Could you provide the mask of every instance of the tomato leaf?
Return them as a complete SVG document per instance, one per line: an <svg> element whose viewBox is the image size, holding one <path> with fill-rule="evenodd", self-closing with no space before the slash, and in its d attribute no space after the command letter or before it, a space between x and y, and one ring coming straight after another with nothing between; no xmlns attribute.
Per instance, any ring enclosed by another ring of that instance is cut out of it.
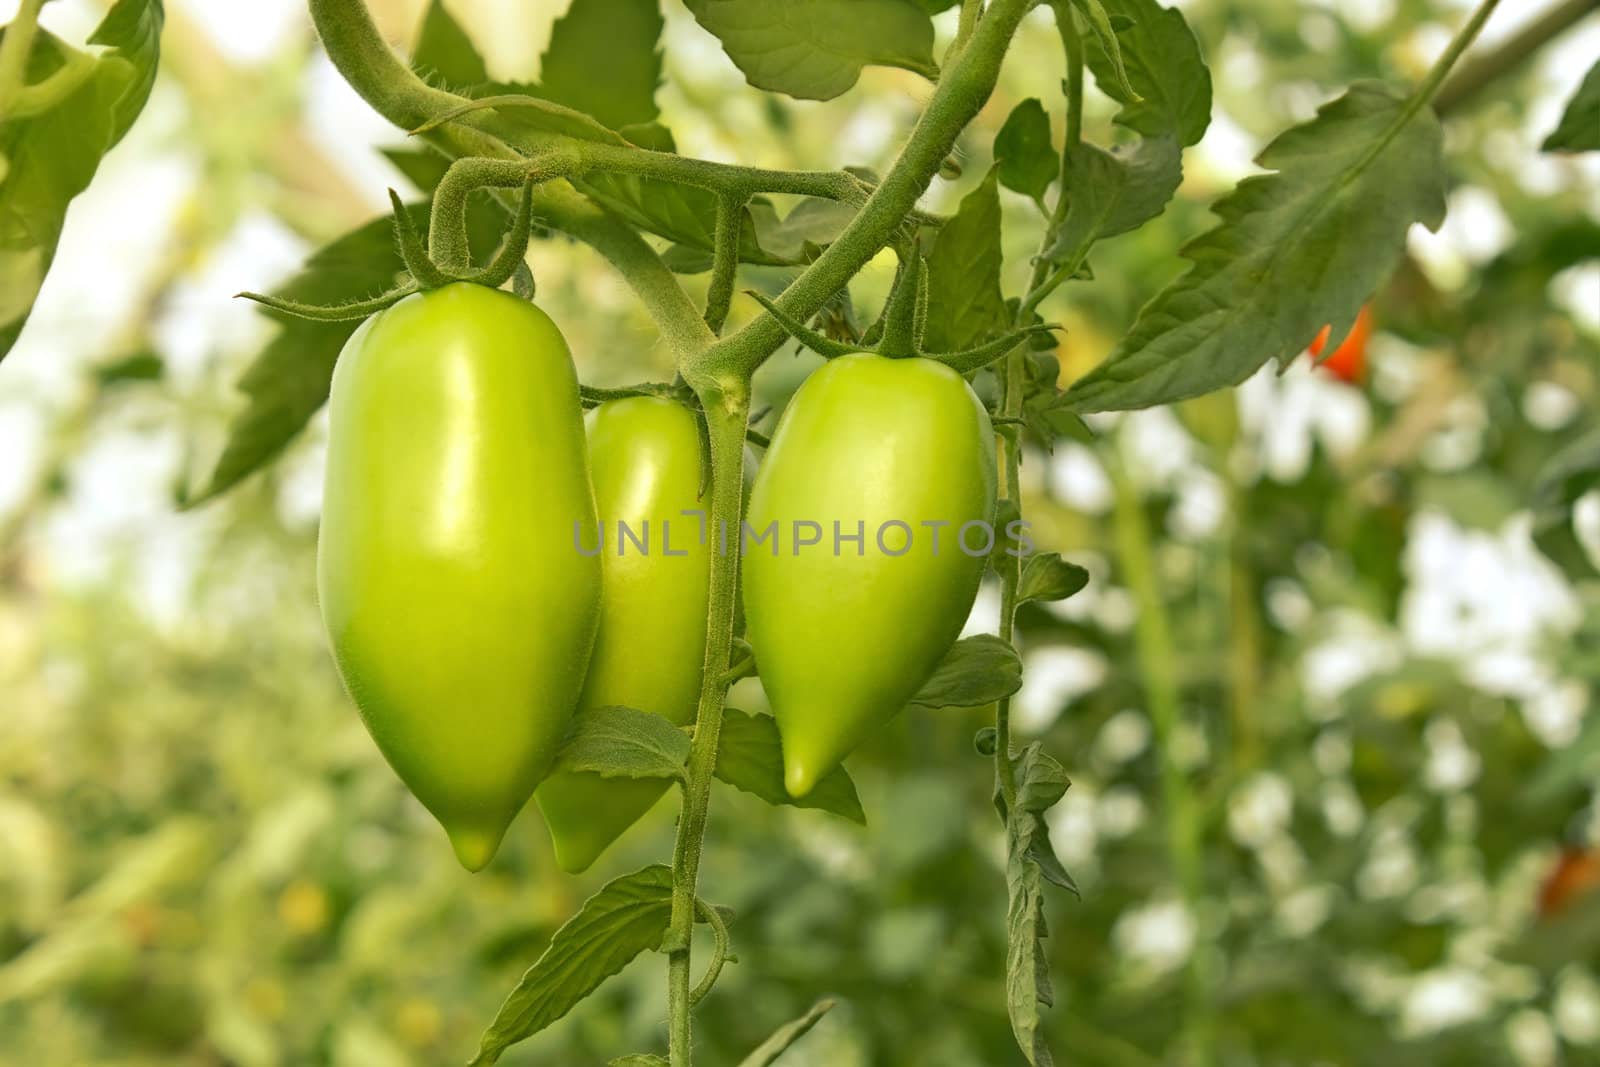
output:
<svg viewBox="0 0 1600 1067"><path fill-rule="evenodd" d="M1022 665L1014 649L995 634L979 634L956 642L908 705L913 708L974 707L992 703L1016 692L1022 684Z"/></svg>
<svg viewBox="0 0 1600 1067"><path fill-rule="evenodd" d="M724 713L715 774L723 782L755 795L768 803L824 810L864 825L866 818L853 782L843 768L836 768L820 780L811 792L799 799L791 797L785 787L781 743L776 721L769 715L753 715L728 707Z"/></svg>
<svg viewBox="0 0 1600 1067"><path fill-rule="evenodd" d="M1077 412L1120 410L1169 403L1242 382L1269 360L1293 358L1326 323L1340 337L1348 331L1362 305L1400 260L1409 226L1418 221L1437 229L1445 210L1441 128L1429 108L1409 106L1405 94L1379 83L1363 82L1322 108L1315 120L1287 131L1266 148L1257 161L1277 173L1248 178L1213 208L1223 222L1184 248L1194 267L1143 307L1133 328L1107 360L1073 385L1065 400Z"/></svg>
<svg viewBox="0 0 1600 1067"><path fill-rule="evenodd" d="M594 773L606 778L624 777L682 779L691 744L688 735L661 716L623 706L606 706L577 714L567 738L557 755L553 770Z"/></svg>
<svg viewBox="0 0 1600 1067"><path fill-rule="evenodd" d="M1041 1006L1053 1005L1053 994L1043 942L1048 933L1044 912L1043 886L1046 881L1077 893L1075 884L1060 864L1049 842L1045 814L1064 794L1070 782L1063 768L1034 741L1013 760L1016 784L1015 804L1009 812L1003 811L1007 832L1006 878L1008 890L1007 983L1008 1012L1016 1040L1028 1062L1036 1067L1050 1067L1053 1061L1041 1030ZM1004 809L997 792L997 804Z"/></svg>
<svg viewBox="0 0 1600 1067"><path fill-rule="evenodd" d="M565 15L554 23L548 47L541 60L539 96L583 112L615 130L633 124L653 122L659 116L654 94L661 81L661 54L658 44L663 24L658 0L573 0Z"/></svg>
<svg viewBox="0 0 1600 1067"><path fill-rule="evenodd" d="M1101 65L1094 68L1095 76L1103 91L1116 100L1137 100L1139 95L1129 80L1115 26L1102 0L1069 0L1078 9L1090 29L1090 38L1096 45Z"/></svg>
<svg viewBox="0 0 1600 1067"><path fill-rule="evenodd" d="M994 139L993 154L999 168L999 182L1006 187L1031 198L1043 208L1043 197L1049 186L1058 176L1059 160L1054 149L1049 117L1038 98L1028 98L1015 107Z"/></svg>
<svg viewBox="0 0 1600 1067"><path fill-rule="evenodd" d="M1117 55L1108 52L1102 35L1092 35L1087 43L1086 60L1101 90L1123 106L1114 119L1117 123L1151 138L1171 136L1182 146L1197 144L1209 124L1212 98L1211 78L1193 33L1179 11L1162 7L1156 0L1100 0L1114 25L1133 24L1116 32Z"/></svg>
<svg viewBox="0 0 1600 1067"><path fill-rule="evenodd" d="M740 1062L739 1067L770 1067L796 1042L813 1028L820 1019L836 1005L832 999L824 999L816 1003L802 1016L780 1027L759 1046Z"/></svg>
<svg viewBox="0 0 1600 1067"><path fill-rule="evenodd" d="M60 97L38 105L38 110L0 122L0 360L10 351L25 324L54 257L72 199L89 186L104 155L122 138L142 110L155 78L164 13L161 0L119 0L87 41L108 51L90 56L39 28L27 58L23 92L38 88L52 75L64 79L50 84L67 87Z"/></svg>
<svg viewBox="0 0 1600 1067"><path fill-rule="evenodd" d="M1024 564L1017 592L1017 604L1035 600L1061 601L1075 595L1087 586L1089 575L1087 570L1075 564L1062 560L1059 554L1051 552L1030 556Z"/></svg>
<svg viewBox="0 0 1600 1067"><path fill-rule="evenodd" d="M672 873L666 865L653 865L611 881L583 904L582 909L556 931L546 949L513 989L482 1038L472 1066L495 1064L508 1047L538 1032L564 1016L573 1007L642 952L658 950L666 933L671 913Z"/></svg>
<svg viewBox="0 0 1600 1067"><path fill-rule="evenodd" d="M841 95L856 83L864 66L877 65L903 68L933 79L938 73L932 54L935 33L927 12L913 0L759 0L685 0L699 25L718 38L723 48L752 86L802 99L827 100Z"/></svg>
<svg viewBox="0 0 1600 1067"><path fill-rule="evenodd" d="M960 351L972 347L1008 325L1007 309L1001 289L1001 218L996 169L992 169L985 179L962 200L957 213L942 226L928 254L928 315L924 337L924 350L938 352Z"/></svg>
<svg viewBox="0 0 1600 1067"><path fill-rule="evenodd" d="M1549 152L1572 152L1600 150L1600 62L1596 62L1589 70L1567 106L1557 127L1542 144L1542 150Z"/></svg>
<svg viewBox="0 0 1600 1067"><path fill-rule="evenodd" d="M461 89L482 85L490 80L484 61L467 34L440 0L431 0L424 16L412 57L412 68L430 81Z"/></svg>
<svg viewBox="0 0 1600 1067"><path fill-rule="evenodd" d="M1089 144L1077 144L1067 152L1063 186L1069 198L1069 208L1056 240L1045 256L1056 264L1081 264L1094 242L1136 229L1150 219L1160 215L1176 191L1182 179L1180 148L1170 136L1140 141L1108 151Z"/></svg>

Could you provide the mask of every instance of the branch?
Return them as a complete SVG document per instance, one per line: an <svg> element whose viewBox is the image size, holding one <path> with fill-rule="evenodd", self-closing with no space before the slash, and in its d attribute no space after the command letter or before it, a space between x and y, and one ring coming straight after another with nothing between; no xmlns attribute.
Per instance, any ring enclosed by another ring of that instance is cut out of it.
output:
<svg viewBox="0 0 1600 1067"><path fill-rule="evenodd" d="M1441 87L1434 101L1435 112L1441 117L1455 111L1488 84L1514 69L1546 43L1588 15L1600 10L1600 3L1595 0L1565 0L1526 25L1520 32L1489 53L1464 66Z"/></svg>
<svg viewBox="0 0 1600 1067"><path fill-rule="evenodd" d="M534 208L546 223L592 246L624 276L655 321L670 349L680 358L700 350L715 340L698 310L652 247L634 230L597 207L563 181L541 184L535 195ZM401 129L413 129L467 102L457 95L429 86L414 74L384 42L362 0L308 0L311 14L329 57L344 78L376 111ZM431 132L426 139L452 157L475 156L516 160L522 156L483 128L480 117L470 116Z"/></svg>
<svg viewBox="0 0 1600 1067"><path fill-rule="evenodd" d="M804 322L883 248L891 242L953 147L958 136L983 106L994 88L1010 39L1034 0L994 0L955 62L947 66L928 104L896 162L843 233L781 294L776 303L791 318ZM771 314L759 317L690 362L684 373L691 384L746 378L785 340L785 330Z"/></svg>

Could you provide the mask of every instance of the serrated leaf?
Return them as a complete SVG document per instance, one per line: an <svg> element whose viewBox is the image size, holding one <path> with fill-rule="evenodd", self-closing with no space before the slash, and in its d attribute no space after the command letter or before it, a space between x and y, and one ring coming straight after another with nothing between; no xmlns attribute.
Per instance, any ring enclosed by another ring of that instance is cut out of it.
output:
<svg viewBox="0 0 1600 1067"><path fill-rule="evenodd" d="M489 76L483 59L468 35L440 0L430 0L421 25L412 58L412 68L431 82L459 89L474 87L489 82Z"/></svg>
<svg viewBox="0 0 1600 1067"><path fill-rule="evenodd" d="M1045 255L1055 264L1081 263L1094 242L1134 230L1150 219L1160 215L1182 181L1181 153L1175 140L1163 136L1107 151L1082 142L1068 150L1063 185L1070 205L1057 239Z"/></svg>
<svg viewBox="0 0 1600 1067"><path fill-rule="evenodd" d="M661 54L658 45L663 23L658 0L574 0L564 16L554 23L549 44L540 63L540 96L588 114L613 130L632 124L653 122L659 114L654 96L661 79Z"/></svg>
<svg viewBox="0 0 1600 1067"><path fill-rule="evenodd" d="M824 810L864 825L866 818L853 782L843 768L836 768L820 780L810 793L799 800L790 796L784 783L781 743L776 721L769 715L753 715L728 707L724 713L714 774L720 780L772 804Z"/></svg>
<svg viewBox="0 0 1600 1067"><path fill-rule="evenodd" d="M835 1002L829 998L816 1003L802 1016L782 1026L740 1062L739 1067L770 1067L787 1050L814 1027L823 1016L834 1007Z"/></svg>
<svg viewBox="0 0 1600 1067"><path fill-rule="evenodd" d="M683 777L691 745L688 735L661 716L624 706L604 706L575 715L572 727L555 760L554 771L595 773L602 777L653 778L679 779Z"/></svg>
<svg viewBox="0 0 1600 1067"><path fill-rule="evenodd" d="M1568 103L1557 127L1542 144L1542 150L1549 152L1574 152L1600 150L1600 60L1589 69L1573 98Z"/></svg>
<svg viewBox="0 0 1600 1067"><path fill-rule="evenodd" d="M1061 559L1058 554L1053 552L1030 556L1024 564L1017 591L1017 600L1019 604L1034 600L1057 601L1067 599L1081 591L1088 584L1089 574L1084 568Z"/></svg>
<svg viewBox="0 0 1600 1067"><path fill-rule="evenodd" d="M719 39L724 49L752 86L802 99L830 100L854 86L864 65L900 67L935 79L938 70L932 55L934 32L928 13L913 0L756 0L685 0L700 25Z"/></svg>
<svg viewBox="0 0 1600 1067"><path fill-rule="evenodd" d="M1049 843L1044 813L1061 798L1070 784L1063 768L1034 741L1015 759L1016 801L1008 813L996 794L1007 828L1007 1003L1014 1036L1027 1061L1035 1067L1051 1067L1053 1060L1041 1030L1041 1005L1053 1005L1053 994L1043 942L1048 933L1044 916L1043 881L1051 882L1077 893L1071 878L1058 862Z"/></svg>
<svg viewBox="0 0 1600 1067"><path fill-rule="evenodd" d="M1380 83L1361 82L1322 109L1314 120L1285 132L1257 160L1276 173L1249 178L1213 207L1222 223L1184 248L1194 267L1143 307L1131 331L1107 360L1073 385L1065 399L1074 411L1087 412L1147 407L1176 401L1242 382L1269 360L1286 359L1303 350L1323 325L1331 323L1333 336L1344 336L1369 295L1386 279L1403 252L1407 230L1415 221L1437 229L1445 212L1441 129L1429 108L1408 108L1405 95Z"/></svg>
<svg viewBox="0 0 1600 1067"><path fill-rule="evenodd" d="M1588 577L1596 574L1596 567L1574 529L1573 511L1578 499L1600 487L1600 430L1583 436L1559 451L1546 462L1536 478L1530 501L1533 517L1533 537L1540 550L1573 578Z"/></svg>
<svg viewBox="0 0 1600 1067"><path fill-rule="evenodd" d="M1045 192L1058 175L1060 163L1053 145L1050 121L1041 102L1036 98L1028 98L1015 107L994 139L993 154L999 169L998 176L1001 184L1041 203Z"/></svg>
<svg viewBox="0 0 1600 1067"><path fill-rule="evenodd" d="M1022 685L1022 665L1014 649L995 634L979 634L957 641L946 654L928 680L907 705L912 708L973 707L995 702L1016 692Z"/></svg>
<svg viewBox="0 0 1600 1067"><path fill-rule="evenodd" d="M83 71L80 81L44 110L0 123L0 290L0 360L10 351L25 324L54 257L71 200L89 186L104 155L120 140L142 110L155 78L164 13L161 0L119 0L88 40L108 50L93 56L71 47L41 28L37 31L25 65L24 86L36 86L69 64Z"/></svg>
<svg viewBox="0 0 1600 1067"><path fill-rule="evenodd" d="M948 352L968 349L1009 325L1001 285L1001 218L996 169L992 169L983 181L961 201L958 212L942 226L928 254L928 316L923 348L927 351Z"/></svg>
<svg viewBox="0 0 1600 1067"><path fill-rule="evenodd" d="M582 908L555 932L548 947L513 989L482 1038L472 1066L495 1064L508 1047L534 1034L562 1017L608 978L620 971L641 952L658 950L671 918L672 873L666 865L653 865L611 881L583 904Z"/></svg>
<svg viewBox="0 0 1600 1067"><path fill-rule="evenodd" d="M1097 34L1089 39L1085 58L1101 89L1123 106L1114 121L1151 138L1173 136L1183 148L1198 142L1209 124L1212 98L1211 79L1192 31L1179 11L1162 7L1156 0L1100 0L1115 25L1132 24L1116 32L1122 68L1133 91L1132 95L1121 86L1113 58L1105 51Z"/></svg>

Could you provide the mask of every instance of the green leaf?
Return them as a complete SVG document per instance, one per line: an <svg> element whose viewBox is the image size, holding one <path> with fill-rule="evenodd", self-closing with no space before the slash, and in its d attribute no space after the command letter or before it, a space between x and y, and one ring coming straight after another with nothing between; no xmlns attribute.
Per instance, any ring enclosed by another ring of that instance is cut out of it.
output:
<svg viewBox="0 0 1600 1067"><path fill-rule="evenodd" d="M733 708L726 708L720 735L715 776L724 782L772 804L824 810L864 825L866 818L853 782L842 768L837 768L819 781L811 793L800 799L792 798L785 787L780 736L774 719L767 715L752 715Z"/></svg>
<svg viewBox="0 0 1600 1067"><path fill-rule="evenodd" d="M957 214L943 225L928 254L928 311L924 347L930 352L958 351L970 348L1008 326L1007 308L1001 289L1001 218L996 169L992 169L983 181L961 201Z"/></svg>
<svg viewBox="0 0 1600 1067"><path fill-rule="evenodd" d="M1583 436L1558 452L1547 461L1536 478L1531 496L1533 516L1533 537L1540 550L1573 578L1589 577L1597 574L1596 567L1574 529L1573 510L1578 500L1586 494L1600 488L1600 430Z"/></svg>
<svg viewBox="0 0 1600 1067"><path fill-rule="evenodd" d="M999 180L1001 184L1038 202L1043 210L1042 199L1049 186L1057 178L1060 164L1053 145L1049 118L1038 98L1027 98L1014 108L994 140L993 153L999 168Z"/></svg>
<svg viewBox="0 0 1600 1067"><path fill-rule="evenodd" d="M672 873L666 865L653 865L611 881L587 901L578 912L555 932L548 947L517 984L484 1034L472 1066L495 1064L507 1048L552 1024L642 952L658 950L666 932L671 912Z"/></svg>
<svg viewBox="0 0 1600 1067"><path fill-rule="evenodd" d="M1043 942L1048 933L1044 913L1043 883L1047 881L1077 893L1071 879L1061 866L1050 845L1044 814L1061 798L1070 784L1063 768L1035 741L1013 760L1017 789L1014 807L1004 814L1007 832L1007 1003L1014 1036L1027 1061L1037 1067L1050 1067L1053 1061L1041 1030L1041 1005L1052 1006L1053 994Z"/></svg>
<svg viewBox="0 0 1600 1067"><path fill-rule="evenodd" d="M1568 104L1557 127L1542 144L1542 150L1549 152L1569 152L1600 150L1600 60L1588 70L1578 89Z"/></svg>
<svg viewBox="0 0 1600 1067"><path fill-rule="evenodd" d="M997 635L980 634L957 641L946 654L932 675L907 705L912 708L975 707L995 702L1016 692L1022 684L1022 665L1014 649Z"/></svg>
<svg viewBox="0 0 1600 1067"><path fill-rule="evenodd" d="M756 0L685 0L700 25L719 39L724 49L752 86L804 99L827 100L841 95L855 84L864 65L900 67L936 79L938 70L932 55L935 34L927 11L913 0Z"/></svg>
<svg viewBox="0 0 1600 1067"><path fill-rule="evenodd" d="M1326 323L1335 337L1347 333L1362 305L1387 277L1403 253L1407 229L1418 220L1435 230L1445 214L1441 129L1429 108L1408 109L1406 95L1379 83L1363 82L1321 109L1315 120L1287 131L1265 149L1257 162L1277 172L1247 179L1213 207L1222 223L1183 249L1195 266L1142 309L1132 329L1109 358L1070 388L1066 401L1077 412L1120 410L1169 403L1242 382L1270 359L1287 359L1300 352Z"/></svg>
<svg viewBox="0 0 1600 1067"><path fill-rule="evenodd" d="M1069 208L1058 237L1046 255L1055 264L1081 264L1094 242L1133 230L1162 212L1182 181L1181 156L1177 143L1169 137L1144 140L1108 152L1090 144L1075 144L1067 154L1063 186L1069 196Z"/></svg>
<svg viewBox="0 0 1600 1067"><path fill-rule="evenodd" d="M95 369L95 378L103 387L132 382L160 381L164 376L165 368L162 358L154 352L144 351L101 365Z"/></svg>
<svg viewBox="0 0 1600 1067"><path fill-rule="evenodd" d="M1122 68L1133 91L1129 93L1121 84L1115 58L1107 52L1098 34L1087 41L1086 60L1101 90L1123 106L1114 121L1151 138L1173 136L1184 148L1198 142L1209 124L1212 98L1211 78L1193 33L1179 11L1162 7L1156 0L1100 0L1115 25L1131 21L1132 25L1116 32Z"/></svg>
<svg viewBox="0 0 1600 1067"><path fill-rule="evenodd" d="M70 88L59 98L35 112L0 124L0 360L10 351L25 324L55 255L70 201L90 185L103 156L121 139L146 103L156 73L164 12L161 0L119 0L88 40L109 50L93 56L71 47L45 30L37 30L24 73L24 87L34 87L69 66Z"/></svg>
<svg viewBox="0 0 1600 1067"><path fill-rule="evenodd" d="M1024 564L1017 592L1017 604L1035 600L1058 601L1068 599L1082 590L1088 584L1089 574L1084 568L1061 559L1060 555L1052 552L1030 556Z"/></svg>
<svg viewBox="0 0 1600 1067"><path fill-rule="evenodd" d="M661 53L657 45L663 25L658 0L574 0L564 16L555 22L549 44L541 60L539 95L587 114L614 129L655 120L659 114L654 96L661 79Z"/></svg>
<svg viewBox="0 0 1600 1067"><path fill-rule="evenodd" d="M816 1002L803 1016L782 1026L740 1062L739 1067L768 1067L779 1059L785 1051L813 1028L816 1024L836 1004L831 998Z"/></svg>
<svg viewBox="0 0 1600 1067"><path fill-rule="evenodd" d="M555 762L555 770L594 773L602 777L653 778L682 779L691 744L688 735L661 716L624 706L605 706L578 714Z"/></svg>
<svg viewBox="0 0 1600 1067"><path fill-rule="evenodd" d="M419 33L412 60L413 69L430 81L459 89L474 87L490 81L484 61L469 37L440 0L430 0Z"/></svg>

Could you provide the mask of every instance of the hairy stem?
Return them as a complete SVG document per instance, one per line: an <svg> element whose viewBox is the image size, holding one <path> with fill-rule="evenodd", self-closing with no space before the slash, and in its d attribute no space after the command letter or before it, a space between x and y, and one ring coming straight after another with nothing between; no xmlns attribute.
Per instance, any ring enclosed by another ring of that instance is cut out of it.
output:
<svg viewBox="0 0 1600 1067"><path fill-rule="evenodd" d="M714 250L710 284L706 298L705 321L712 333L720 333L729 311L737 272L740 235L744 204L743 200L734 195L722 194L718 200L714 237Z"/></svg>
<svg viewBox="0 0 1600 1067"><path fill-rule="evenodd" d="M961 130L973 119L991 94L1010 40L1034 0L994 0L965 48L944 71L928 105L893 166L840 236L785 289L776 302L790 317L804 322L895 237L954 145ZM766 313L718 343L694 362L703 376L735 380L746 378L783 343L787 333L773 316Z"/></svg>
<svg viewBox="0 0 1600 1067"><path fill-rule="evenodd" d="M749 383L741 381L725 388L717 384L700 383L698 391L708 425L712 471L710 546L712 553L708 625L702 684L673 859L673 890L671 923L664 946L669 956L669 1050L671 1067L690 1067L691 939L696 910L697 881L728 682L726 676L731 653L738 580L743 482L743 455L750 400Z"/></svg>

